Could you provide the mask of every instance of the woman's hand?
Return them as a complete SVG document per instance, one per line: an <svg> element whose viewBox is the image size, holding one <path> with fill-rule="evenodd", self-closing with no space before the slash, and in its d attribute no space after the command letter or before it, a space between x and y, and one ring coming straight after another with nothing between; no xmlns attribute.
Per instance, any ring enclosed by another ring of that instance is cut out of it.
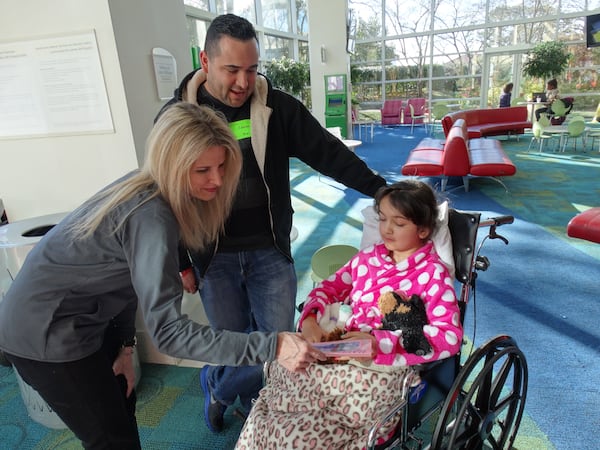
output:
<svg viewBox="0 0 600 450"><path fill-rule="evenodd" d="M317 322L316 318L313 316L307 316L302 322L301 334L308 342L313 343L320 342L324 336L324 332Z"/></svg>
<svg viewBox="0 0 600 450"><path fill-rule="evenodd" d="M276 359L283 367L292 372L300 372L305 371L308 366L317 360L322 361L326 359L325 355L321 352L313 347L297 333L281 332L278 336Z"/></svg>
<svg viewBox="0 0 600 450"><path fill-rule="evenodd" d="M180 273L184 290L191 294L195 293L197 290L197 284L195 274L193 268L188 268L181 272Z"/></svg>
<svg viewBox="0 0 600 450"><path fill-rule="evenodd" d="M135 372L133 360L134 347L122 347L119 351L119 353L113 364L112 368L115 375L122 375L125 377L127 384L127 388L126 397L129 397L134 388L135 382Z"/></svg>

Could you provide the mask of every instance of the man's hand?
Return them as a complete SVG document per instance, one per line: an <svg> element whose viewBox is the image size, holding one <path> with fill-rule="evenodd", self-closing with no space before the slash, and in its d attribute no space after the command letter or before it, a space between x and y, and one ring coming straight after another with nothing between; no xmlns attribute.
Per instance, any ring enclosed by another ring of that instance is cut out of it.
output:
<svg viewBox="0 0 600 450"><path fill-rule="evenodd" d="M127 388L126 397L128 398L133 390L135 383L135 371L133 361L133 357L134 347L124 347L121 348L117 357L113 363L112 369L115 375L123 374L127 382Z"/></svg>
<svg viewBox="0 0 600 450"><path fill-rule="evenodd" d="M181 272L180 273L184 290L191 294L195 293L197 290L197 284L195 274L193 268L188 268Z"/></svg>
<svg viewBox="0 0 600 450"><path fill-rule="evenodd" d="M326 359L325 355L321 352L313 347L297 333L282 332L278 334L277 351L276 358L279 364L292 372L300 372L305 371L308 366L317 360L322 361Z"/></svg>

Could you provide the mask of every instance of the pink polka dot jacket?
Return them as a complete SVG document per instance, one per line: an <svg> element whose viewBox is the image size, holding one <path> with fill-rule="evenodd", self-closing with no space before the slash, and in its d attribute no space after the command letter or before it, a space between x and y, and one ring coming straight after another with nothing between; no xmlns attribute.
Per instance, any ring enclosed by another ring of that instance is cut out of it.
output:
<svg viewBox="0 0 600 450"><path fill-rule="evenodd" d="M346 322L346 330L369 332L375 337L378 343L378 351L374 360L377 364L397 366L415 365L449 357L459 351L463 333L460 321L460 315L452 279L447 269L435 251L433 243L429 242L401 263L394 262L384 244L377 244L361 251L334 274L322 282L309 293L299 323L300 329L305 316L316 312L318 321L329 304L340 302L350 304L352 308L352 315ZM413 294L420 295L424 302L429 324L424 326L424 333L431 345L433 351L428 354L420 356L406 352L402 345L401 331L382 330L382 314L377 306L380 295L389 291L403 292L409 297Z"/></svg>

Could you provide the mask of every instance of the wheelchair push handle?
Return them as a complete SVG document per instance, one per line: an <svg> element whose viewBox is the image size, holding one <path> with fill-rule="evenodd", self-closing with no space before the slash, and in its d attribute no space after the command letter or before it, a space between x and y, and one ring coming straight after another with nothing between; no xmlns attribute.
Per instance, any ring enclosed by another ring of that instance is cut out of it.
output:
<svg viewBox="0 0 600 450"><path fill-rule="evenodd" d="M480 222L480 227L491 227L487 236L491 239L499 239L503 241L507 246L509 242L504 236L497 233L496 230L497 227L502 225L511 224L514 222L514 216L508 215L504 215L502 216L492 217Z"/></svg>
<svg viewBox="0 0 600 450"><path fill-rule="evenodd" d="M512 224L514 221L514 216L508 215L502 215L504 216L499 216L486 219L481 221L479 226L482 227L486 227L499 226L508 224Z"/></svg>

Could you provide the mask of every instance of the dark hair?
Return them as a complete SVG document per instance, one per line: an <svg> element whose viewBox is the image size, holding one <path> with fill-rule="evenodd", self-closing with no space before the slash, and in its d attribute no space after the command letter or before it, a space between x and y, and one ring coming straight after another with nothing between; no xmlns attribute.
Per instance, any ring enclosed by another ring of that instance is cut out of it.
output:
<svg viewBox="0 0 600 450"><path fill-rule="evenodd" d="M403 214L408 219L412 221L416 226L428 228L432 234L435 229L438 215L438 211L436 195L429 185L421 181L415 180L403 180L387 186L380 188L374 196L376 213L380 212L379 207L382 199L388 197L392 206Z"/></svg>
<svg viewBox="0 0 600 450"><path fill-rule="evenodd" d="M514 85L511 81L511 83L507 83L504 87L503 91L504 93L508 93L512 91Z"/></svg>
<svg viewBox="0 0 600 450"><path fill-rule="evenodd" d="M555 79L550 79L552 80L548 80L547 85L551 86L552 89L556 89L558 86L557 80Z"/></svg>
<svg viewBox="0 0 600 450"><path fill-rule="evenodd" d="M258 39L253 25L246 19L233 14L225 14L216 17L211 23L207 30L205 41L204 49L210 57L219 53L219 41L225 35L243 42L254 38L258 44Z"/></svg>

